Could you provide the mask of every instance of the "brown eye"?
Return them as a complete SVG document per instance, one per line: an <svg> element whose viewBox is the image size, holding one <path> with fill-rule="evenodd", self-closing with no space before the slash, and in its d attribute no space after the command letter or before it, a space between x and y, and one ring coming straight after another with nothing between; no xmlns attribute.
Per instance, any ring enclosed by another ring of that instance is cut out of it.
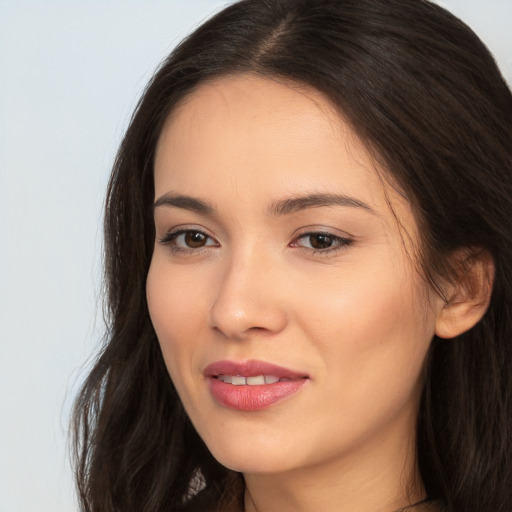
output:
<svg viewBox="0 0 512 512"><path fill-rule="evenodd" d="M184 234L184 241L185 245L189 248L200 248L205 246L208 238L205 234L195 231L189 231Z"/></svg>
<svg viewBox="0 0 512 512"><path fill-rule="evenodd" d="M352 239L339 236L326 232L322 232L313 232L305 233L298 237L292 244L292 246L307 249L314 252L329 253L332 251L340 250L352 244Z"/></svg>
<svg viewBox="0 0 512 512"><path fill-rule="evenodd" d="M178 252L198 250L209 247L214 247L218 246L218 242L211 237L201 231L190 229L184 229L170 233L161 239L160 243L167 246L172 250Z"/></svg>
<svg viewBox="0 0 512 512"><path fill-rule="evenodd" d="M309 235L309 244L311 248L319 250L323 249L327 249L331 247L335 241L335 237L331 235L323 233L315 233Z"/></svg>

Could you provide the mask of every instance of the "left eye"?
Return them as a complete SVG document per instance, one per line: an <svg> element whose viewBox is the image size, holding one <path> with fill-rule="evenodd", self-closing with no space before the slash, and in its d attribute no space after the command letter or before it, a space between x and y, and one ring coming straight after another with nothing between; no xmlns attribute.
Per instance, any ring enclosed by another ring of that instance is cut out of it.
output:
<svg viewBox="0 0 512 512"><path fill-rule="evenodd" d="M302 247L316 251L327 251L339 248L350 244L352 240L328 233L322 232L315 232L313 233L306 233L297 238L293 245L296 246Z"/></svg>

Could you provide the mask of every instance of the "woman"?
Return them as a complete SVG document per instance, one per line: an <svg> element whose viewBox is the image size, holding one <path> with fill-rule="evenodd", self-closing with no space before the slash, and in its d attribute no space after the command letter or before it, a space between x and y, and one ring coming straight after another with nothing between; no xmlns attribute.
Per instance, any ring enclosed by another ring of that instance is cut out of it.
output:
<svg viewBox="0 0 512 512"><path fill-rule="evenodd" d="M488 51L469 28L441 8L423 0L245 0L232 5L201 26L169 56L146 89L121 146L109 186L106 213L106 277L110 325L106 343L76 403L75 422L78 489L83 511L353 511L438 510L454 512L512 511L512 403L511 292L512 223L512 96Z"/></svg>

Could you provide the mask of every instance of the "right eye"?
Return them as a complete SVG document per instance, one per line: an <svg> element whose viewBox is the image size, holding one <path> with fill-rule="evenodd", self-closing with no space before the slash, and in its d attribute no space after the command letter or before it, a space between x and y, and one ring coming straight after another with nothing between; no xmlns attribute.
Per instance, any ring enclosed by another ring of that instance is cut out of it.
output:
<svg viewBox="0 0 512 512"><path fill-rule="evenodd" d="M218 243L212 238L203 232L198 230L190 229L182 229L169 233L160 240L161 244L169 246L172 250L179 251L190 251L199 250L206 247L217 247Z"/></svg>

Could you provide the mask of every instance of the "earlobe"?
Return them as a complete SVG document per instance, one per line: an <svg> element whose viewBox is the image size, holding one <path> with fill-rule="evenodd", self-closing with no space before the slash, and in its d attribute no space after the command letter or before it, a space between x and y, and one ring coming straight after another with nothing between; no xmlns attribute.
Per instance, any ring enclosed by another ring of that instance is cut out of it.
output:
<svg viewBox="0 0 512 512"><path fill-rule="evenodd" d="M487 250L477 249L458 251L454 256L454 263L458 271L458 276L455 282L448 285L447 301L443 303L438 312L435 329L435 334L441 338L453 338L469 330L481 320L488 308L491 296L495 272L494 261Z"/></svg>

